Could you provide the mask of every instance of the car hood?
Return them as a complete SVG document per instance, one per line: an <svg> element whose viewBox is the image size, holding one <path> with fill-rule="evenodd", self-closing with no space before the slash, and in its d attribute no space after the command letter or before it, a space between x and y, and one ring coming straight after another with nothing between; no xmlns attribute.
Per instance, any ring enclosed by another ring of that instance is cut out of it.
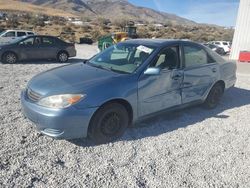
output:
<svg viewBox="0 0 250 188"><path fill-rule="evenodd" d="M43 96L47 96L55 94L70 93L77 93L82 92L91 87L95 86L99 84L104 83L104 80L111 79L120 75L110 71L97 68L82 63L78 63L55 68L50 70L42 73L32 78L28 84L28 87L35 92Z"/></svg>

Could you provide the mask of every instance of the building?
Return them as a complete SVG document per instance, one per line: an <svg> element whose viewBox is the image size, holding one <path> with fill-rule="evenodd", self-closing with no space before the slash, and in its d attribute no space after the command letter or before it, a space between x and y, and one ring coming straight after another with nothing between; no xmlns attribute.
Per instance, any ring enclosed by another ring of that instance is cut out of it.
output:
<svg viewBox="0 0 250 188"><path fill-rule="evenodd" d="M231 52L230 59L238 60L240 51L250 51L250 0L240 0L240 5L239 7L237 20L235 30L232 46L232 50Z"/></svg>

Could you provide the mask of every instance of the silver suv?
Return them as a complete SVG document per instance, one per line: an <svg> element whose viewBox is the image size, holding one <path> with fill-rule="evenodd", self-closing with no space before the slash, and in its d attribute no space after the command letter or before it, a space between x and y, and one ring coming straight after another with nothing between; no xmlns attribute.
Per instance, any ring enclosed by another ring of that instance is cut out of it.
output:
<svg viewBox="0 0 250 188"><path fill-rule="evenodd" d="M34 35L35 33L31 31L19 30L7 30L0 33L0 44L4 44L9 43L13 40L17 39L17 38L25 36Z"/></svg>

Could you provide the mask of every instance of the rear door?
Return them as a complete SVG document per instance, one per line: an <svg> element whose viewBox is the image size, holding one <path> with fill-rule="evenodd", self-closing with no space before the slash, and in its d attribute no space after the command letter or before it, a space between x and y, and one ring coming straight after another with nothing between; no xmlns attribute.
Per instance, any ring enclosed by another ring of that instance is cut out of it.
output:
<svg viewBox="0 0 250 188"><path fill-rule="evenodd" d="M149 66L150 67L156 67L161 69L160 75L150 75L142 74L138 82L138 96L139 116L144 116L156 112L166 109L170 107L176 106L181 104L181 85L183 77L183 71L178 68L180 68L179 47L178 45L172 46L164 48L157 56Z"/></svg>
<svg viewBox="0 0 250 188"><path fill-rule="evenodd" d="M187 103L199 100L203 100L207 93L218 78L219 67L215 60L199 45L197 45L188 43L183 45L182 50L183 58L185 63L184 68L184 75L182 87L182 99L183 103Z"/></svg>
<svg viewBox="0 0 250 188"><path fill-rule="evenodd" d="M56 42L54 38L52 37L42 37L42 42L40 47L40 51L43 59L49 59L56 58L58 52L58 48L56 46Z"/></svg>
<svg viewBox="0 0 250 188"><path fill-rule="evenodd" d="M20 55L20 58L23 59L27 60L30 59L35 59L37 54L35 53L34 52L34 39L36 38L32 37L29 37L25 39L18 43L18 51Z"/></svg>

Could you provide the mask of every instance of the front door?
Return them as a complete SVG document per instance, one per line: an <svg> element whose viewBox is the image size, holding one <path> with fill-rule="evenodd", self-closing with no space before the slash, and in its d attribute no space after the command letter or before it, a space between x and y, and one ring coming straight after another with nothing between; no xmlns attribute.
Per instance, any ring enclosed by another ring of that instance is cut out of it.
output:
<svg viewBox="0 0 250 188"><path fill-rule="evenodd" d="M183 46L184 62L185 60L184 76L182 88L182 97L183 103L187 103L202 100L204 100L204 98L209 91L212 86L218 78L217 79L219 70L217 63L212 58L206 51L206 50L197 45L198 46L194 45L187 44Z"/></svg>
<svg viewBox="0 0 250 188"><path fill-rule="evenodd" d="M156 112L163 110L167 108L181 104L181 90L180 90L183 77L183 72L179 68L180 66L179 49L178 45L173 47L168 47L162 50L149 66L150 67L156 67L161 69L160 75L150 75L142 74L138 82L138 112L140 117Z"/></svg>
<svg viewBox="0 0 250 188"><path fill-rule="evenodd" d="M33 59L36 58L36 54L34 52L34 39L36 39L32 36L33 37L29 37L25 39L20 42L19 42L18 46L20 54L21 57L19 57L23 60Z"/></svg>
<svg viewBox="0 0 250 188"><path fill-rule="evenodd" d="M45 36L43 37L42 38L42 42L39 49L41 57L39 58L44 59L51 59L56 58L57 54L59 50L59 48L57 46L55 39L53 37Z"/></svg>

